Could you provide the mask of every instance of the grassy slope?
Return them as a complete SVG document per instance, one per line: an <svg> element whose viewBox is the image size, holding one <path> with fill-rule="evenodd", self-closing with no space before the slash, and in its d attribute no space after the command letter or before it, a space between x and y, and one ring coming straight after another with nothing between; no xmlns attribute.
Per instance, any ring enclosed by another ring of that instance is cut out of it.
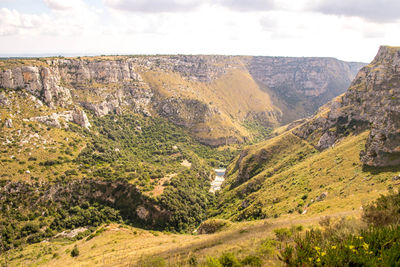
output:
<svg viewBox="0 0 400 267"><path fill-rule="evenodd" d="M145 81L149 84L150 88L155 89L161 95L165 97L179 97L184 98L197 99L207 104L212 108L217 108L221 113L215 114L212 119L202 124L197 125L195 128L201 128L208 127L213 129L212 132L194 132L195 136L202 138L217 138L231 135L238 137L243 136L247 137L252 134L242 125L244 120L249 112L257 113L268 111L280 111L273 105L268 93L262 91L247 71L239 69L235 69L208 84L191 81L183 78L179 75L171 72L149 71L141 73ZM268 120L274 125L278 124L277 118L269 115Z"/></svg>
<svg viewBox="0 0 400 267"><path fill-rule="evenodd" d="M289 132L251 148L247 159L252 159L248 162L245 158L241 163L241 167L251 164L250 169L261 168L261 172L253 176L247 181L237 187L233 188L231 183L237 178L238 170L228 173L227 183L218 198L218 205L215 214L222 218L245 219L279 216L283 214L295 212L302 212L307 208L307 214L327 214L334 212L355 209L359 209L362 204L376 198L380 194L393 187L395 182L390 179L397 174L400 168L386 168L382 169L364 168L359 159L359 152L363 149L368 133L365 132L357 136L348 136L333 148L320 152L308 148L306 142L294 136ZM286 148L274 151L272 158L266 163L257 156L263 150L271 150L275 146L283 146L287 144ZM324 192L328 192L328 196L325 200L318 202L314 200ZM257 162L262 162L263 166L257 166ZM246 203L247 207L242 207L242 203ZM253 191L248 189L256 188Z"/></svg>
<svg viewBox="0 0 400 267"><path fill-rule="evenodd" d="M86 145L87 139L83 134L79 134L74 132L50 127L35 121L24 121L24 119L39 116L49 115L55 112L62 112L64 109L52 110L45 106L38 108L32 108L32 102L29 95L22 92L14 92L12 91L7 93L11 103L8 107L0 106L0 118L2 123L7 119L12 119L13 124L13 128L2 127L0 134L0 176L2 179L25 180L40 178L44 180L50 180L67 170L73 169L78 166L70 160L75 158ZM58 160L64 162L55 168L47 166L42 166L39 164L49 160Z"/></svg>
<svg viewBox="0 0 400 267"><path fill-rule="evenodd" d="M113 224L103 227L107 230L87 241L83 239L78 241L72 241L64 239L57 239L42 243L25 246L22 251L14 250L8 252L0 257L0 263L8 262L11 266L24 266L28 265L51 266L65 265L70 266L137 266L138 262L164 261L169 266L189 266L188 259L196 257L198 264L204 264L208 256L217 257L226 252L233 252L237 258L242 259L249 255L259 256L267 266L281 264L276 256L279 245L272 245L275 239L274 229L281 228L291 228L297 225L301 225L307 228L316 226L321 218L320 216L302 216L295 214L276 219L258 220L260 221L234 223L226 229L214 234L202 235L173 234L165 232L146 231L128 226ZM359 216L359 210L350 212L333 214L333 216ZM70 257L70 252L76 244L81 254L76 258ZM154 264L145 266L160 266Z"/></svg>

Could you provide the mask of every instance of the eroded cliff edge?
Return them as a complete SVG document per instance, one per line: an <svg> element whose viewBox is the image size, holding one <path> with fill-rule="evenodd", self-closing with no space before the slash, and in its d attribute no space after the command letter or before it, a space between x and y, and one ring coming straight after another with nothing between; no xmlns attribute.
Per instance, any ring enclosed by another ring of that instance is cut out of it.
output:
<svg viewBox="0 0 400 267"><path fill-rule="evenodd" d="M60 116L89 129L90 123L84 110L89 111L95 116L103 116L111 113L122 114L128 110L148 116L164 116L174 123L189 128L194 136L203 143L216 146L228 143L241 142L250 136L247 128L243 126L244 122L254 120L270 128L311 114L322 104L345 90L361 63L349 63L334 59L318 58L243 57L239 56L111 56L83 58L51 58L20 60L2 60L0 68L0 87L15 89L24 89L53 109L62 108L62 113L55 111L53 115L37 119L53 126L58 126Z"/></svg>
<svg viewBox="0 0 400 267"><path fill-rule="evenodd" d="M364 151L361 152L360 157L361 161L366 165L373 166L392 166L400 164L400 48L396 47L381 46L376 56L372 62L361 69L351 84L347 92L343 95L338 97L321 109L319 114L311 119L294 131L295 134L304 139L311 141L318 149L322 150L333 146L336 142L350 133L355 132L360 132L369 128L370 132Z"/></svg>

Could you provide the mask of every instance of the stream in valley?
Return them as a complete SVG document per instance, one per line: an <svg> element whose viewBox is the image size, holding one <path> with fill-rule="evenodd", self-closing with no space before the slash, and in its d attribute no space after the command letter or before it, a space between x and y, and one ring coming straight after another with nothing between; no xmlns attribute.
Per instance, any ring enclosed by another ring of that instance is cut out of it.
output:
<svg viewBox="0 0 400 267"><path fill-rule="evenodd" d="M226 171L227 170L222 168L220 169L215 169L215 175L216 175L214 179L211 183L210 192L214 193L222 188L221 187L221 186L224 180L224 176Z"/></svg>

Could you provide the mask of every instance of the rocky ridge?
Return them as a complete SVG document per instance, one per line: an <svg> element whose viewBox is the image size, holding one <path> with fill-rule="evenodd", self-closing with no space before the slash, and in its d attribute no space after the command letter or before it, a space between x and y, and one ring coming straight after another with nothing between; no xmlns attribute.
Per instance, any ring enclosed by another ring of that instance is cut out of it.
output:
<svg viewBox="0 0 400 267"><path fill-rule="evenodd" d="M55 127L59 127L59 118L76 123L88 129L90 124L83 108L90 111L97 117L115 113L119 114L130 111L148 116L161 115L175 123L189 128L202 142L212 145L219 145L234 142L241 142L247 131L239 125L245 120L256 120L267 126L274 126L299 118L286 115L286 111L274 103L268 102L267 97L255 106L250 97L245 104L246 111L237 103L230 103L231 110L224 109L226 99L222 99L220 103L211 103L213 99L230 93L217 91L228 89L215 84L226 76L236 71L248 76L241 86L242 94L246 91L247 83L257 81L277 92L277 100L272 102L282 102L284 106L290 106L284 96L293 94L318 99L312 109L307 109L306 113L294 112L298 117L312 112L330 96L335 96L343 91L349 83L357 64L344 62L334 59L221 56L139 56L76 58L55 58L41 59L40 64L32 60L32 66L26 66L31 62L18 62L15 66L8 68L7 61L2 62L0 74L0 87L25 90L53 109L60 107L64 110L49 115L31 119L44 122ZM177 80L172 82L160 76L177 74ZM254 88L262 95L269 96L259 88ZM238 102L244 100L239 96L235 96Z"/></svg>
<svg viewBox="0 0 400 267"><path fill-rule="evenodd" d="M400 101L399 97L400 91L400 48L381 46L377 55L371 63L361 69L351 84L347 92L334 100L321 109L319 114L308 121L292 132L301 138L311 140L318 149L322 150L331 147L339 140L352 132L359 132L370 128L370 133L365 147L365 151L361 152L360 158L364 164L372 166L391 166L400 164Z"/></svg>
<svg viewBox="0 0 400 267"><path fill-rule="evenodd" d="M255 79L257 81L271 89L284 103L284 105L294 109L298 103L306 103L301 111L301 115L297 114L298 117L292 118L283 118L285 123L289 123L294 119L298 119L312 115L320 106L326 103L336 96L344 93L348 86L359 70L365 64L356 62L345 62L332 58L303 58L281 57L253 57L249 64L249 71Z"/></svg>

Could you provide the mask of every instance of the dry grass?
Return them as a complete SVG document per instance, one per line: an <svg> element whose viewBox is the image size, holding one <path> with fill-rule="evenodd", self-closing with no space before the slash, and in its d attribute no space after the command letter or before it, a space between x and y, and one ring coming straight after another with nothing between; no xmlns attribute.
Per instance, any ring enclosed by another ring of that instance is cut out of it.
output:
<svg viewBox="0 0 400 267"><path fill-rule="evenodd" d="M285 227L291 228L293 225L316 226L320 220L322 216L303 217L297 214L276 219L271 219L259 221L236 223L231 225L227 230L209 235L187 235L148 231L130 227L113 224L106 227L106 231L90 240L81 240L76 242L59 240L26 246L22 251L11 251L3 255L0 262L4 263L6 257L9 264L13 266L102 266L136 266L137 262L142 259L160 257L172 266L176 266L178 263L188 267L187 260L194 254L200 263L208 256L217 257L227 251L233 252L240 258L254 254L264 240L274 238L274 229ZM270 265L280 264L274 253L264 256L264 263ZM332 217L339 216L359 216L359 211L351 211L332 214ZM77 244L80 254L77 258L70 257L70 252Z"/></svg>
<svg viewBox="0 0 400 267"><path fill-rule="evenodd" d="M61 174L66 170L72 169L76 166L71 162L67 162L63 164L54 166L39 166L39 162L43 162L49 160L58 160L60 156L66 159L74 159L86 145L86 141L84 137L70 131L49 127L36 121L28 121L27 119L37 116L48 115L55 112L60 112L65 111L60 108L55 110L51 110L47 107L43 106L37 109L32 107L30 97L22 92L14 92L10 94L7 94L12 104L10 106L0 108L0 118L2 122L8 119L12 119L13 124L13 128L3 127L0 133L0 172L0 177L4 179L19 180L29 180L32 178L39 178L45 180L50 180ZM76 143L76 146L71 146L71 142Z"/></svg>
<svg viewBox="0 0 400 267"><path fill-rule="evenodd" d="M293 160L289 158L303 150L305 154L310 153L303 149L299 150L298 145L288 143L291 133L286 133L271 140L249 148L249 155L245 158L252 158L263 149L267 150L272 146L277 145L284 146L285 142L291 152L288 158L283 150L271 157L263 168L263 171L233 190L226 187L219 199L224 205L225 212L220 216L227 218L239 213L237 209L245 198L252 204L243 211L251 210L256 206L260 206L263 213L269 216L280 215L290 212L302 212L307 209L307 214L328 214L348 210L358 210L363 205L373 200L393 187L396 183L390 179L398 173L399 168L364 168L359 159L359 153L364 147L369 132L365 132L356 136L350 136L344 139L334 147L299 160L291 167L280 171L278 166L284 166ZM237 194L252 183L261 183L260 189L248 195L244 198L238 198ZM324 192L327 192L328 196L325 200L318 202L314 200ZM238 173L231 173L227 180L234 180ZM305 142L299 139L298 144ZM246 164L244 159L242 164Z"/></svg>

